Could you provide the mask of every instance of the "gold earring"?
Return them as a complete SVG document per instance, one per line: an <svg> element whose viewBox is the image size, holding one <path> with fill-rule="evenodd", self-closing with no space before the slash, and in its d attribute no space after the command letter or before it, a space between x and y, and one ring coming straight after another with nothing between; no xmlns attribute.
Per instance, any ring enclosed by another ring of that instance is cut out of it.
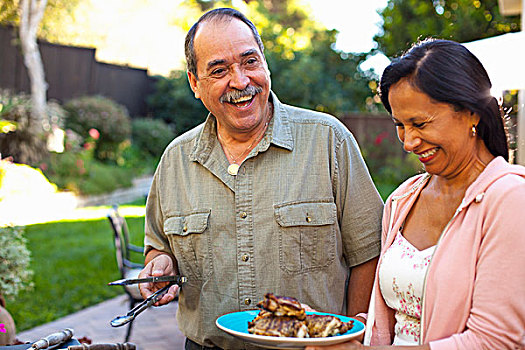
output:
<svg viewBox="0 0 525 350"><path fill-rule="evenodd" d="M476 137L477 133L476 125L474 124L473 124L471 129L471 133L472 137Z"/></svg>

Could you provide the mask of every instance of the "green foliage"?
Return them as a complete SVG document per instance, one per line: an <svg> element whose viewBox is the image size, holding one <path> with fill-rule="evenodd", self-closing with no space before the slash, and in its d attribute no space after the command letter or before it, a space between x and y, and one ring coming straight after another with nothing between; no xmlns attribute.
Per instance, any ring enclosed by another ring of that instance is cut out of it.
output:
<svg viewBox="0 0 525 350"><path fill-rule="evenodd" d="M338 116L354 111L366 111L371 109L366 98L373 98L373 92L368 86L369 77L357 67L367 58L363 55L340 52L333 50L336 40L337 30L329 30L316 24L310 16L297 1L284 1L269 9L261 2L255 2L253 6L253 16L255 24L259 30L265 47L265 53L272 75L272 88L283 102L302 107L321 111Z"/></svg>
<svg viewBox="0 0 525 350"><path fill-rule="evenodd" d="M134 146L146 152L153 157L160 157L165 148L174 138L175 134L171 128L171 126L162 120L149 118L137 118L132 121L132 142Z"/></svg>
<svg viewBox="0 0 525 350"><path fill-rule="evenodd" d="M6 120L0 119L0 133L7 133L15 131L17 127L17 123Z"/></svg>
<svg viewBox="0 0 525 350"><path fill-rule="evenodd" d="M358 65L362 62L363 58L320 48L314 55L307 52L296 52L291 60L277 59L272 51L267 54L267 58L272 74L272 85L279 98L286 103L297 106L316 110L340 116L353 111L367 111L366 99L373 96L372 92L368 87L368 79L359 72Z"/></svg>
<svg viewBox="0 0 525 350"><path fill-rule="evenodd" d="M123 293L123 289L119 287L108 287L107 282L120 278L116 263L111 229L109 223L106 219L90 221L60 222L26 226L27 246L31 252L32 258L31 267L34 271L34 290L30 292L22 291L16 299L8 304L8 308L16 323L18 331L23 331L52 321ZM143 237L144 217L127 218L133 244L143 245Z"/></svg>
<svg viewBox="0 0 525 350"><path fill-rule="evenodd" d="M26 246L26 240L23 235L24 231L23 227L8 227L0 227L0 295L13 300L21 291L31 289L32 283L33 272L29 267L31 258L30 253Z"/></svg>
<svg viewBox="0 0 525 350"><path fill-rule="evenodd" d="M148 108L152 114L173 126L177 135L181 134L203 122L207 116L208 112L201 102L201 101L195 98L188 82L185 72L181 71L173 71L168 78L162 77L158 77L155 88L155 92L147 97Z"/></svg>
<svg viewBox="0 0 525 350"><path fill-rule="evenodd" d="M368 86L369 76L358 68L359 64L365 60L366 56L334 51L337 31L327 29L318 25L304 9L301 3L295 0L282 1L248 2L248 7L245 14L252 20L260 32L265 48L265 53L272 76L272 87L282 102L340 116L352 111L375 111L378 107L373 98L375 92ZM203 122L208 112L200 101L195 99L189 86L185 72L176 70L167 78L158 78L155 93L148 98L148 107L154 115L175 126L178 135ZM226 5L220 1L206 1L206 9Z"/></svg>
<svg viewBox="0 0 525 350"><path fill-rule="evenodd" d="M58 18L62 18L71 14L78 4L80 0L48 0L44 16L42 22L42 29L45 34L46 30L52 30L51 26L55 23ZM0 24L18 24L20 20L19 15L19 10L20 0L2 0L0 3Z"/></svg>
<svg viewBox="0 0 525 350"><path fill-rule="evenodd" d="M389 194L408 178L423 171L421 164L417 158L412 154L403 153L402 146L389 132L384 131L377 134L368 136L360 145L363 156L366 162L373 180L384 201Z"/></svg>
<svg viewBox="0 0 525 350"><path fill-rule="evenodd" d="M388 5L381 13L384 21L382 28L383 33L375 36L374 40L378 43L378 49L390 57L396 56L407 49L413 42L430 36L454 40L460 42L466 42L509 32L519 31L519 16L502 16L499 11L498 0L437 0L433 1L407 0L389 0Z"/></svg>
<svg viewBox="0 0 525 350"><path fill-rule="evenodd" d="M138 174L134 170L112 164L107 164L94 159L90 150L85 150L78 152L69 151L62 153L51 153L49 157L40 166L47 178L63 190L69 190L81 195L93 195L107 193L111 192L119 188L132 186L132 178Z"/></svg>
<svg viewBox="0 0 525 350"><path fill-rule="evenodd" d="M47 111L49 118L43 122L42 128L35 128L33 124L35 121L31 117L31 112L32 108L30 96L23 93L18 94L14 94L6 90L0 90L0 120L2 120L3 127L0 133L0 152L4 158L10 156L18 163L37 164L47 153L46 141L47 135L51 128L51 125L60 126L63 120L65 113L57 103L51 101L47 105ZM39 131L43 128L44 132Z"/></svg>
<svg viewBox="0 0 525 350"><path fill-rule="evenodd" d="M120 166L131 171L135 177L142 175L149 175L153 174L157 166L160 156L155 157L151 155L147 152L133 144L131 144L123 149L122 154L122 163Z"/></svg>
<svg viewBox="0 0 525 350"><path fill-rule="evenodd" d="M87 140L94 128L100 135L92 138L99 138L95 144L95 157L100 160L104 160L116 162L120 156L119 151L119 145L131 137L131 121L128 113L125 107L115 102L108 98L100 96L86 96L78 98L72 99L63 106L69 114L65 124L66 127L71 129Z"/></svg>

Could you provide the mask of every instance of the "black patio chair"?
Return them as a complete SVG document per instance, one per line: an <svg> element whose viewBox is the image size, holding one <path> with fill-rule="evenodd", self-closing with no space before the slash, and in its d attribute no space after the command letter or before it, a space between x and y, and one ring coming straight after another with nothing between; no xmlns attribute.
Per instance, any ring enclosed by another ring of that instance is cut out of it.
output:
<svg viewBox="0 0 525 350"><path fill-rule="evenodd" d="M129 230L125 218L120 215L118 210L118 206L114 205L107 216L113 230L114 236L114 242L116 253L116 259L120 274L123 279L137 278L139 273L144 267L143 263L139 263L131 259L131 253L135 253L136 256L143 254L143 247L141 247L131 244L129 238ZM142 302L143 300L138 288L138 284L124 286L124 289L128 297L129 303L129 309L131 309L138 303ZM128 323L126 335L124 341L128 342L131 333L133 321Z"/></svg>

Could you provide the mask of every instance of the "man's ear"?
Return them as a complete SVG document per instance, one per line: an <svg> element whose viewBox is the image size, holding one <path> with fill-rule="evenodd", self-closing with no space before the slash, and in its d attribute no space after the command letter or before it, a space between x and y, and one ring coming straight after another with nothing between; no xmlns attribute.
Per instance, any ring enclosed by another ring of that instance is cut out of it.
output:
<svg viewBox="0 0 525 350"><path fill-rule="evenodd" d="M200 95L198 91L197 82L198 81L197 78L192 72L188 71L187 74L190 87L193 92L196 99L200 99Z"/></svg>

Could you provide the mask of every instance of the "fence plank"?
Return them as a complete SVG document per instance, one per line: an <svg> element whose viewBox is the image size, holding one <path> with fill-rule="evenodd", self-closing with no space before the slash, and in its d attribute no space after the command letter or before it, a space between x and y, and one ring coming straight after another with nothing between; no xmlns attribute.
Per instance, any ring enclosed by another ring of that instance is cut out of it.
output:
<svg viewBox="0 0 525 350"><path fill-rule="evenodd" d="M146 98L153 91L155 79L149 76L146 69L134 68L98 62L95 58L95 49L54 44L39 40L39 46L43 61L48 85L48 98L57 100L62 103L72 98L87 95L101 95L110 98L123 105L127 108L131 116L145 116L147 112ZM28 76L19 47L15 45L16 39L16 28L9 26L0 26L0 88L8 89L17 92L30 92L30 85Z"/></svg>

